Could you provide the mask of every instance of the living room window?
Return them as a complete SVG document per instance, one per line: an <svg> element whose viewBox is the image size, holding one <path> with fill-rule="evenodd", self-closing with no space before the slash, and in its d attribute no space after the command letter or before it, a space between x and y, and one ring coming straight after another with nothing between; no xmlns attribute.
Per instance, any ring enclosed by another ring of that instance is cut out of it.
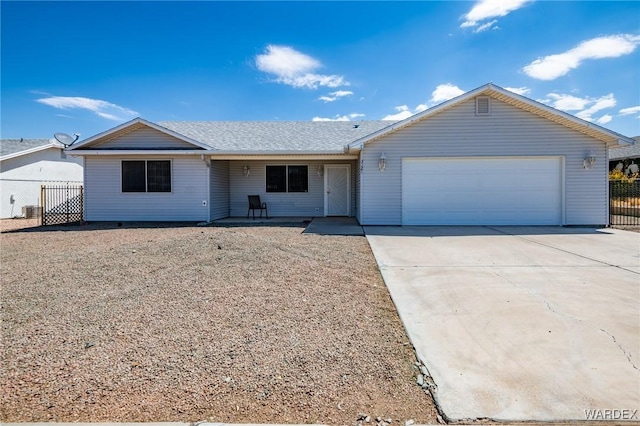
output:
<svg viewBox="0 0 640 426"><path fill-rule="evenodd" d="M171 162L168 160L122 160L122 192L171 192Z"/></svg>
<svg viewBox="0 0 640 426"><path fill-rule="evenodd" d="M308 193L308 166L304 165L279 165L277 166L266 166L266 192L288 192L292 193L301 192Z"/></svg>

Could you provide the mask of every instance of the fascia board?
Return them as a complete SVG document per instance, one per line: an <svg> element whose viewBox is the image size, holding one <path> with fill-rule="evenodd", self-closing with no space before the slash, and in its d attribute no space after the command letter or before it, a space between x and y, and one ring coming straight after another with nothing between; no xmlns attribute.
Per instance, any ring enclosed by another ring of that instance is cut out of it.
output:
<svg viewBox="0 0 640 426"><path fill-rule="evenodd" d="M214 151L200 150L111 150L85 149L83 150L66 150L65 152L70 155L77 156L108 156L143 155L148 156L157 155L161 155L165 156L170 155L178 155L182 156L187 155L196 155L198 156L210 154Z"/></svg>
<svg viewBox="0 0 640 426"><path fill-rule="evenodd" d="M236 153L224 153L216 152L216 153L208 156L213 160L242 160L246 161L259 160L264 160L275 161L289 159L318 160L325 160L329 161L334 160L354 160L358 158L357 154L331 153L302 153L298 152L292 153L262 153L258 154Z"/></svg>

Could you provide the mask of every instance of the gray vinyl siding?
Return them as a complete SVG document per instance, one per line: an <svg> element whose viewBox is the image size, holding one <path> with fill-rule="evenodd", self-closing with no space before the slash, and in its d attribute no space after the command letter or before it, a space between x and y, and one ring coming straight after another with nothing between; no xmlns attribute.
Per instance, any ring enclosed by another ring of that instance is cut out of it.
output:
<svg viewBox="0 0 640 426"><path fill-rule="evenodd" d="M179 157L150 156L124 156L120 157L102 156L87 156L85 160L85 219L90 221L208 221L209 207L202 204L209 199L208 189L209 169L199 156ZM122 193L121 188L121 160L171 160L172 188L171 193Z"/></svg>
<svg viewBox="0 0 640 426"><path fill-rule="evenodd" d="M210 220L214 220L224 218L229 216L229 161L211 161L210 176Z"/></svg>
<svg viewBox="0 0 640 426"><path fill-rule="evenodd" d="M352 216L356 210L355 196L354 161L312 161L291 159L280 161L229 161L229 193L230 209L229 216L234 217L247 216L248 200L247 195L260 195L261 201L267 203L269 216L278 217L324 217L324 176L318 176L318 167L327 164L351 164L351 212ZM266 193L266 165L307 165L309 176L309 191L305 193ZM244 176L242 171L246 164L250 169L250 176Z"/></svg>
<svg viewBox="0 0 640 426"><path fill-rule="evenodd" d="M151 128L141 128L100 144L93 145L88 149L179 149L200 149L191 144Z"/></svg>
<svg viewBox="0 0 640 426"><path fill-rule="evenodd" d="M476 116L473 99L365 145L360 155L363 162L360 192L361 201L359 222L368 225L400 225L402 216L402 171L402 157L464 157L477 156L498 157L521 156L557 156L563 158L564 225L604 224L608 223L607 208L607 168L605 143L492 98L491 103L491 114L487 116ZM592 150L598 159L594 169L584 169L581 162ZM378 171L378 160L384 151L387 161L386 171ZM450 170L452 174L465 173L465 170Z"/></svg>

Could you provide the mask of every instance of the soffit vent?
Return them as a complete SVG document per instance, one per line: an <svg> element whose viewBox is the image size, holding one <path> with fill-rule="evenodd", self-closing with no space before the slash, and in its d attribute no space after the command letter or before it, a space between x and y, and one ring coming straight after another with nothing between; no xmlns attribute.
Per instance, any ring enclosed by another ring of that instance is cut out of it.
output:
<svg viewBox="0 0 640 426"><path fill-rule="evenodd" d="M476 114L477 115L479 116L490 115L490 97L486 96L479 96L475 98Z"/></svg>

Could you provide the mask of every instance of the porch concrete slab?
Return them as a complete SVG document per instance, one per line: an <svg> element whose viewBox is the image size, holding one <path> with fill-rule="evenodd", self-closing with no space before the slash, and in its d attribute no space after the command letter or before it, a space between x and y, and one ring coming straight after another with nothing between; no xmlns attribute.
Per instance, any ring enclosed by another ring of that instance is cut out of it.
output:
<svg viewBox="0 0 640 426"><path fill-rule="evenodd" d="M308 234L333 235L343 235L362 236L364 235L364 231L355 218L351 217L323 217L321 218L314 218L303 233Z"/></svg>
<svg viewBox="0 0 640 426"><path fill-rule="evenodd" d="M437 387L436 402L449 419L459 421L484 418L506 421L587 421L586 409L640 409L640 288L638 235L627 231L613 232L590 229L521 228L371 227L366 226L365 231L388 288L419 358L429 370ZM608 250L621 253L619 258L603 253Z"/></svg>
<svg viewBox="0 0 640 426"><path fill-rule="evenodd" d="M312 217L272 217L268 218L264 217L261 218L257 216L254 220L252 217L247 218L245 217L231 217L215 220L204 225L237 226L264 225L268 225L299 224L306 224L312 221Z"/></svg>

